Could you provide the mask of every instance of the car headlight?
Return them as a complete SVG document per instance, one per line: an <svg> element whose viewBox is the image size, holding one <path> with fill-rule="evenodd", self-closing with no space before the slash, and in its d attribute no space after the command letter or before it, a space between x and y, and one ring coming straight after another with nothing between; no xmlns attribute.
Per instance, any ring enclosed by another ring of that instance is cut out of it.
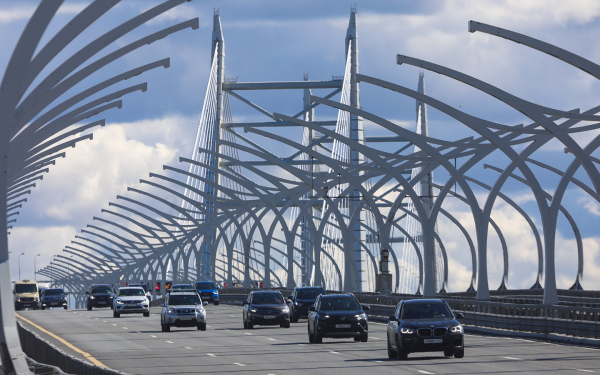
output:
<svg viewBox="0 0 600 375"><path fill-rule="evenodd" d="M124 302L122 300L118 299L116 301L117 304L124 304Z"/></svg>
<svg viewBox="0 0 600 375"><path fill-rule="evenodd" d="M91 298L92 300L96 298L94 296L90 296L90 300Z"/></svg>
<svg viewBox="0 0 600 375"><path fill-rule="evenodd" d="M257 309L253 308L248 311L255 313L257 312Z"/></svg>
<svg viewBox="0 0 600 375"><path fill-rule="evenodd" d="M404 334L412 334L414 331L414 329L405 328L401 328L401 333Z"/></svg>
<svg viewBox="0 0 600 375"><path fill-rule="evenodd" d="M303 304L303 302L300 302L296 301L295 304L297 306L302 306Z"/></svg>
<svg viewBox="0 0 600 375"><path fill-rule="evenodd" d="M17 302L21 302L21 301L20 297L18 300L17 298Z"/></svg>
<svg viewBox="0 0 600 375"><path fill-rule="evenodd" d="M204 309L197 308L196 311L196 313L203 313L204 311Z"/></svg>
<svg viewBox="0 0 600 375"><path fill-rule="evenodd" d="M281 311L284 313L285 313L289 312L289 308L287 307L283 307Z"/></svg>
<svg viewBox="0 0 600 375"><path fill-rule="evenodd" d="M364 313L360 314L355 315L356 318L360 320L364 320L362 319L366 320L367 318L366 314Z"/></svg>
<svg viewBox="0 0 600 375"><path fill-rule="evenodd" d="M459 326L451 327L450 330L451 332L456 333L463 332L463 327L461 325L457 325Z"/></svg>
<svg viewBox="0 0 600 375"><path fill-rule="evenodd" d="M175 309L171 308L169 308L168 311L169 314L173 314L177 311Z"/></svg>
<svg viewBox="0 0 600 375"><path fill-rule="evenodd" d="M218 291L214 291L213 293L214 295L218 295L220 293Z"/></svg>
<svg viewBox="0 0 600 375"><path fill-rule="evenodd" d="M34 297L34 301L37 302L39 301L38 297Z"/></svg>
<svg viewBox="0 0 600 375"><path fill-rule="evenodd" d="M321 314L320 314L317 316L321 319L328 319L329 317L329 315Z"/></svg>

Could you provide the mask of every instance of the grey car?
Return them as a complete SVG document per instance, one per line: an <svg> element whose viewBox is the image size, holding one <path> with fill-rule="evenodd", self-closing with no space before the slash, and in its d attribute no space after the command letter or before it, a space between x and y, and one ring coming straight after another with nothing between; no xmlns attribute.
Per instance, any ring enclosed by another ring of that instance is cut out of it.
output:
<svg viewBox="0 0 600 375"><path fill-rule="evenodd" d="M204 331L206 330L207 313L203 306L208 304L202 301L198 294L195 292L172 292L167 295L164 303L161 304L162 308L161 315L161 327L163 332L169 332L171 327L195 327L199 330Z"/></svg>

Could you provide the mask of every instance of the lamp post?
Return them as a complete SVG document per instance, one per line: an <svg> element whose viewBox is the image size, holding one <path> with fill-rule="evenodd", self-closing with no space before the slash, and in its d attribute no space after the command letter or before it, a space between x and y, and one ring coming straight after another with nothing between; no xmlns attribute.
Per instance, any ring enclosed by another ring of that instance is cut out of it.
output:
<svg viewBox="0 0 600 375"><path fill-rule="evenodd" d="M37 281L37 273L36 258L40 256L42 254L37 254L34 258L34 280Z"/></svg>
<svg viewBox="0 0 600 375"><path fill-rule="evenodd" d="M55 267L53 263L56 256L58 255L53 255L51 261L50 265L51 267L51 286L50 284L51 288L54 283L53 280L54 280L56 275L55 274Z"/></svg>
<svg viewBox="0 0 600 375"><path fill-rule="evenodd" d="M23 254L24 256L24 253L20 253L22 254L19 254L18 259L19 276L19 281L21 281L20 268L20 258Z"/></svg>

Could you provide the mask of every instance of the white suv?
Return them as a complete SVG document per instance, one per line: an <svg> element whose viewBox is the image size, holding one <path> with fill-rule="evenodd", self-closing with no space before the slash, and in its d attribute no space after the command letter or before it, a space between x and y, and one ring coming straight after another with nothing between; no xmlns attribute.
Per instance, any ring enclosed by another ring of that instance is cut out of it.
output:
<svg viewBox="0 0 600 375"><path fill-rule="evenodd" d="M206 331L206 312L203 306L208 302L203 302L195 291L190 292L172 292L166 295L165 303L161 303L162 308L161 317L161 327L163 332L170 332L171 326L182 327L191 327L196 326L198 330Z"/></svg>
<svg viewBox="0 0 600 375"><path fill-rule="evenodd" d="M140 287L124 287L119 289L115 297L114 302L113 316L118 319L122 313L123 314L142 313L144 317L150 317L149 306L149 302L146 297L144 289Z"/></svg>

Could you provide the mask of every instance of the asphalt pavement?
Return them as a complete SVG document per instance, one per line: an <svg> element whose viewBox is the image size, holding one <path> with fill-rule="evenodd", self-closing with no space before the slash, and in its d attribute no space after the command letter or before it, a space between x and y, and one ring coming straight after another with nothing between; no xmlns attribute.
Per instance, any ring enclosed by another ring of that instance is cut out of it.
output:
<svg viewBox="0 0 600 375"><path fill-rule="evenodd" d="M571 374L600 373L600 349L513 338L466 334L465 339L465 357L461 359L447 358L441 353L412 353L406 361L389 360L387 356L385 323L369 323L369 342L356 344L352 339L324 339L322 344L308 344L306 320L301 320L288 329L276 327L257 327L252 330L243 330L241 306L222 305L207 305L208 322L207 331L173 327L170 332L160 332L160 308L152 308L150 318L144 318L141 314L123 315L119 318L113 318L111 309L23 311L18 312L24 325L69 354L85 359L84 355L72 348L77 348L108 367L131 374L220 374L237 373L275 375L308 373L315 374L497 374ZM43 328L44 332L28 322Z"/></svg>

